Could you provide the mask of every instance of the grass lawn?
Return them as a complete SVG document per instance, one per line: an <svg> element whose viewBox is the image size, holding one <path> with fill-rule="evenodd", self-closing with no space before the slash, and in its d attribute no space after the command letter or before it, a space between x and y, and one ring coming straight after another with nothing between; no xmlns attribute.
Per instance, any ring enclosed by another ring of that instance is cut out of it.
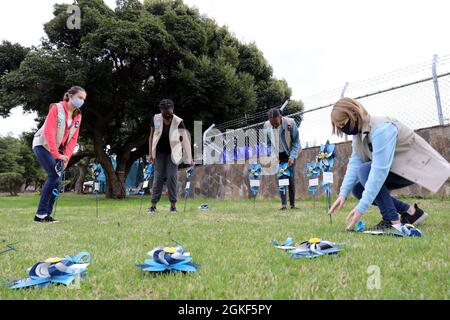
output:
<svg viewBox="0 0 450 320"><path fill-rule="evenodd" d="M449 260L450 199L435 199L419 200L420 205L431 215L420 227L424 234L424 238L400 238L359 234L345 232L345 217L357 202L348 201L343 210L336 215L331 226L325 212L324 201L317 203L314 209L312 201L298 201L299 210L278 211L279 200L258 200L254 210L253 201L189 199L186 213L183 213L183 202L179 203L179 213L175 215L168 214L168 200L161 201L156 216L145 213L150 200L146 197L143 211L139 214L140 197L131 197L124 201L100 200L100 218L96 217L94 195L78 196L65 193L59 201L57 216L61 223L50 225L32 223L38 195L0 198L0 252L7 243L17 242L18 251L11 251L0 256L0 281L27 277L26 269L35 263L54 256L73 255L81 251L89 251L93 257L86 280L78 290L60 286L53 286L43 289L12 290L0 285L0 300L5 299L450 299ZM148 251L159 245L172 245L172 238L183 244L200 266L199 272L192 274L173 274L158 276L146 274L135 266L146 258ZM271 239L283 240L290 236L299 242L314 237L321 237L334 242L350 242L339 255L322 257L310 260L291 260L286 252L272 248ZM368 266L377 265L381 273L381 289L367 289ZM375 207L363 217L369 226L377 223L381 218ZM212 209L207 213L196 208L205 200Z"/></svg>

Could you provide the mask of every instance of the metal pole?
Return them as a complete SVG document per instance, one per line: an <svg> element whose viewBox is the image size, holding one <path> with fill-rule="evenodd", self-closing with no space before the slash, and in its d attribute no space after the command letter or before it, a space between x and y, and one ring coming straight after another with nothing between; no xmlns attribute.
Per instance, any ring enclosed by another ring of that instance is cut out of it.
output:
<svg viewBox="0 0 450 320"><path fill-rule="evenodd" d="M441 103L439 86L438 81L437 73L436 71L437 59L437 55L434 55L433 58L432 69L433 81L435 92L436 103L438 116L439 124L440 125L444 125L444 120Z"/></svg>
<svg viewBox="0 0 450 320"><path fill-rule="evenodd" d="M206 161L206 155L205 151L206 147L206 139L207 135L209 132L210 131L215 127L215 124L212 124L203 134L203 164L207 164Z"/></svg>
<svg viewBox="0 0 450 320"><path fill-rule="evenodd" d="M348 87L349 83L350 82L346 82L341 93L341 98L345 96L345 93Z"/></svg>

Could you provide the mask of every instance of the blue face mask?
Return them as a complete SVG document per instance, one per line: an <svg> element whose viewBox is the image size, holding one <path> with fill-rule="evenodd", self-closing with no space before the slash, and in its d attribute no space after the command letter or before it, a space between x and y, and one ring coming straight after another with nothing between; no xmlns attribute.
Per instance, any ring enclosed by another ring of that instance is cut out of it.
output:
<svg viewBox="0 0 450 320"><path fill-rule="evenodd" d="M79 109L80 108L84 105L84 101L81 99L77 98L73 98L70 100L73 105L77 108Z"/></svg>

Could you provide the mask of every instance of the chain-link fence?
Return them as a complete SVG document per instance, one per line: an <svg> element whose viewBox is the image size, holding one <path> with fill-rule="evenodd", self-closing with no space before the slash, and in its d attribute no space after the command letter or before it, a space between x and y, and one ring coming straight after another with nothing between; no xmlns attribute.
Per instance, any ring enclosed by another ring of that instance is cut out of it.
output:
<svg viewBox="0 0 450 320"><path fill-rule="evenodd" d="M331 135L331 127L330 112L333 105L340 97L345 96L354 98L361 102L370 114L380 116L389 116L397 119L413 129L449 124L450 114L450 55L439 57L435 56L432 60L385 74L366 80L353 83L346 83L343 87L330 90L302 99L306 110L286 116L295 119L299 130L301 143L303 148L313 147L324 143L328 140L333 143L345 141L344 139ZM264 140L262 136L262 129L268 111L261 111L254 114L219 125L205 134L204 147L214 145L216 152L221 153L221 162L225 163L252 158L265 152ZM217 143L217 139L223 140L223 148Z"/></svg>

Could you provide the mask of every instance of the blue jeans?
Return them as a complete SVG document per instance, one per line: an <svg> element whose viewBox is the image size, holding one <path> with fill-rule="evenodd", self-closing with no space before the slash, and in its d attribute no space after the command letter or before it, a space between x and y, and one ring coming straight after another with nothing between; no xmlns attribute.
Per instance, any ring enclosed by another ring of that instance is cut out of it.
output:
<svg viewBox="0 0 450 320"><path fill-rule="evenodd" d="M36 214L37 215L51 215L56 198L52 191L56 188L59 192L60 184L60 178L57 173L55 169L56 161L53 157L49 151L42 146L36 146L33 150L35 154L38 161L44 169L47 172L48 176L42 188L41 192L41 196Z"/></svg>
<svg viewBox="0 0 450 320"><path fill-rule="evenodd" d="M390 221L394 221L399 220L398 213L406 212L411 206L397 199L393 198L390 194L391 190L399 189L413 184L414 183L394 173L390 172L389 173L383 185L375 199L373 204L378 207L383 217L383 220ZM361 165L358 172L359 183L355 185L352 191L353 195L358 199L362 199L362 194L370 172L371 166L371 162L366 162Z"/></svg>

